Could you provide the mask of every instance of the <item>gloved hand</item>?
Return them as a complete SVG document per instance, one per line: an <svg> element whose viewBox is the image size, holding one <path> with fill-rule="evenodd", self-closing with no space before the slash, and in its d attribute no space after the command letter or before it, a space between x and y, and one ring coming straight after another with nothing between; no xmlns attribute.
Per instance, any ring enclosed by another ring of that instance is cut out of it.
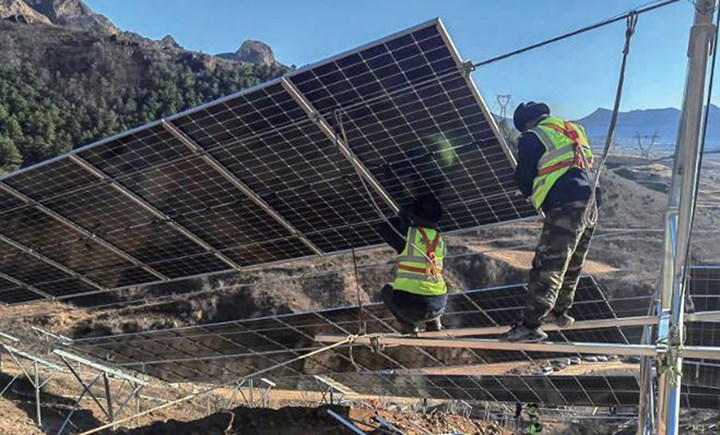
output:
<svg viewBox="0 0 720 435"><path fill-rule="evenodd" d="M412 213L410 206L401 206L397 214L397 218L399 219L401 226L411 226L413 221Z"/></svg>

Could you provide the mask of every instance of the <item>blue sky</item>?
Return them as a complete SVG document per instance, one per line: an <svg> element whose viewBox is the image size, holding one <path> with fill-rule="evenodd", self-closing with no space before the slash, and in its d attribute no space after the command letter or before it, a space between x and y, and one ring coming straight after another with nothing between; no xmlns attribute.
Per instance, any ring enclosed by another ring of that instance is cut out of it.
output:
<svg viewBox="0 0 720 435"><path fill-rule="evenodd" d="M601 20L641 5L644 0L521 0L517 1L495 0L268 0L261 1L231 0L85 0L95 11L105 15L120 27L154 39L170 34L185 48L210 53L235 51L245 39L256 39L270 44L280 62L300 66L315 62L435 17L441 18L463 57L468 60L479 61ZM512 94L514 103L530 99L548 101L556 114L572 118L584 117L596 108L612 106L624 37L624 21L478 70L473 77L490 107L496 109L495 94ZM683 1L641 16L633 42L622 109L680 107L685 77L687 41L694 11L691 1Z"/></svg>

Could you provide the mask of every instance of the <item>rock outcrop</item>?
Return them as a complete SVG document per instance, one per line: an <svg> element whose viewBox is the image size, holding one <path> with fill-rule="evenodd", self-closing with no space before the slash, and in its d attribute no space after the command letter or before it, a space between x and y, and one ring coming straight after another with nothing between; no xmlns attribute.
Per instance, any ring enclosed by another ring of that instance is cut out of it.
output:
<svg viewBox="0 0 720 435"><path fill-rule="evenodd" d="M260 65L274 65L276 62L272 49L266 44L260 41L250 40L246 40L235 53L223 53L216 55L219 57L236 62Z"/></svg>
<svg viewBox="0 0 720 435"><path fill-rule="evenodd" d="M39 13L47 17L52 24L112 35L119 33L120 31L112 22L102 15L96 13L89 7L80 0L25 0L25 3Z"/></svg>
<svg viewBox="0 0 720 435"><path fill-rule="evenodd" d="M0 19L4 19L29 24L41 24L50 25L51 21L47 17L33 9L21 0L0 0Z"/></svg>

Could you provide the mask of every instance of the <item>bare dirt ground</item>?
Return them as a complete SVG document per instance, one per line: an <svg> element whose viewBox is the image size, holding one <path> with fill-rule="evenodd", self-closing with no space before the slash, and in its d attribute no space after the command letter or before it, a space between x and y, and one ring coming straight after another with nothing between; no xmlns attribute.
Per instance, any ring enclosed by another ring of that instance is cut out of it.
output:
<svg viewBox="0 0 720 435"><path fill-rule="evenodd" d="M380 424L374 419L378 416L409 435L422 435L424 430L433 433L459 433L471 435L508 435L512 433L494 423L471 420L457 415L443 414L426 415L410 412L396 412L381 410L370 410L334 406L330 407L308 408L289 407L278 409L259 409L237 408L233 410L220 412L190 423L171 421L156 423L150 426L123 432L134 435L188 434L227 435L232 434L273 435L277 434L292 435L307 435L310 427L313 434L353 434L326 413L329 408L346 419L352 421L360 429L369 433L386 433L379 430Z"/></svg>
<svg viewBox="0 0 720 435"><path fill-rule="evenodd" d="M209 394L200 394L194 399L119 424L114 431L105 431L101 433L134 434L250 434L293 434L322 433L332 434L353 433L343 429L341 424L327 413L328 407L316 407L321 394L293 391L271 391L266 408L250 408L246 406L234 406L227 410L232 392L227 389L218 389ZM22 434L27 435L57 433L81 388L69 374L60 374L41 392L42 427L37 427L34 390L22 376L0 400L0 435ZM372 418L378 416L401 428L407 434L421 434L417 427L436 433L450 433L457 430L464 434L502 435L510 433L491 422L480 421L442 412L426 415L408 411L382 409L376 397L352 396L353 403L362 403L364 407L334 406L330 408L342 416L358 422L358 426L372 433L379 424ZM143 411L194 392L202 391L201 387L188 384L173 386L155 382L142 391L140 408L131 407L117 418L125 418L138 409ZM68 433L77 433L103 425L108 421L96 403L89 399L83 400L68 429ZM5 385L18 371L6 367L0 377L0 384ZM414 403L416 399L392 398L393 404ZM102 399L103 391L96 387L95 392ZM117 389L120 382L112 381L112 388Z"/></svg>

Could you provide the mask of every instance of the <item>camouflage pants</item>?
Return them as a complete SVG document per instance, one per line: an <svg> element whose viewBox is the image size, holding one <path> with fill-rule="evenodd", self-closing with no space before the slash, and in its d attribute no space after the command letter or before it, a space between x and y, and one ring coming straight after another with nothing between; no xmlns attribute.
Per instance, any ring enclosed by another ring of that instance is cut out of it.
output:
<svg viewBox="0 0 720 435"><path fill-rule="evenodd" d="M575 292L595 228L586 226L583 221L586 203L582 201L569 203L547 212L541 236L534 257L527 290L529 296L524 315L524 323L531 327L539 326L543 318L552 311L559 313L570 308L574 300Z"/></svg>

